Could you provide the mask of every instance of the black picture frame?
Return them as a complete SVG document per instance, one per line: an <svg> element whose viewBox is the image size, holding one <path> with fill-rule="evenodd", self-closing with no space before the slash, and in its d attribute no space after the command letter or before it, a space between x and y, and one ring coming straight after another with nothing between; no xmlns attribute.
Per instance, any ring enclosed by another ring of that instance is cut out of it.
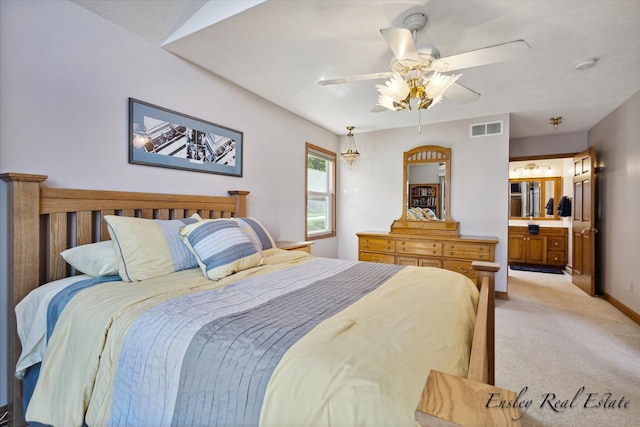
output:
<svg viewBox="0 0 640 427"><path fill-rule="evenodd" d="M242 176L243 140L242 132L129 97L129 163L240 177Z"/></svg>

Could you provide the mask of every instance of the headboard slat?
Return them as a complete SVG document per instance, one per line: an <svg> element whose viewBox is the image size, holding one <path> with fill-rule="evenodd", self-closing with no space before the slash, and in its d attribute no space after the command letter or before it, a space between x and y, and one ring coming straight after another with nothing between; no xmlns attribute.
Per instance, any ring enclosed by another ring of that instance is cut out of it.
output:
<svg viewBox="0 0 640 427"><path fill-rule="evenodd" d="M85 244L92 243L94 239L93 228L93 216L91 211L81 211L76 213L76 240L75 244L79 246Z"/></svg>
<svg viewBox="0 0 640 427"><path fill-rule="evenodd" d="M158 209L158 219L162 220L166 220L170 219L170 214L169 209L163 208L162 209Z"/></svg>
<svg viewBox="0 0 640 427"><path fill-rule="evenodd" d="M49 245L47 253L48 259L48 269L47 280L51 281L66 277L67 273L67 268L66 263L60 254L64 250L70 247L69 240L69 231L68 218L66 213L49 214Z"/></svg>
<svg viewBox="0 0 640 427"><path fill-rule="evenodd" d="M108 227L106 223L103 219L105 215L114 215L115 211L112 209L108 210L102 210L99 212L100 232L100 239L101 241L110 240L110 236L108 231Z"/></svg>

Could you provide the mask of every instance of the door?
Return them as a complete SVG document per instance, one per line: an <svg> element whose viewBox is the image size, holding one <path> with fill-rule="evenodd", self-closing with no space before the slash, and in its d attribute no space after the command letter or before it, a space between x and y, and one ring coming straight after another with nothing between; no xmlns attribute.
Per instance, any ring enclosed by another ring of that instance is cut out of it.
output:
<svg viewBox="0 0 640 427"><path fill-rule="evenodd" d="M574 166L573 189L574 189L572 230L573 234L573 245L572 282L589 295L595 296L595 238L597 231L595 227L596 186L594 181L595 177L594 167L595 163L595 149L591 147L574 157Z"/></svg>

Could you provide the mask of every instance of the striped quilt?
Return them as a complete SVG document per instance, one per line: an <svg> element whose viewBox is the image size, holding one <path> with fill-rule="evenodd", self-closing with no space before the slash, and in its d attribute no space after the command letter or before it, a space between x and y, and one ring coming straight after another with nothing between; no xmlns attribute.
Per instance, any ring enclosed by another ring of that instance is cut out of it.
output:
<svg viewBox="0 0 640 427"><path fill-rule="evenodd" d="M458 374L465 374L477 298L475 286L460 275L437 269L424 269L314 257L275 249L267 251L267 265L241 272L217 282L206 280L197 268L133 284L116 281L76 285L76 290L56 299L49 340L39 376L26 416L27 420L50 425L79 426L190 426L325 425L350 424L353 414L342 414L327 397L318 399L317 394L326 394L350 364L349 358L363 351L380 354L403 367L418 370L423 376L404 392L392 384L385 393L415 394L401 415L384 403L375 403L385 411L374 425L392 419L406 425L413 425L413 411L430 365L423 360L424 344L408 342L434 334L425 322L430 321L428 301L431 293L414 293L415 289L442 288L438 285L426 286L428 279L444 280L449 291L442 289L435 294L453 294L436 305L450 305L445 323L452 324L445 332L459 337L431 337L445 342L452 341L448 354L437 356L434 368ZM370 374L367 368L391 372L398 367L380 367L375 354L363 356L366 363L354 369L355 378L344 377L351 388ZM337 348L331 348L353 333L357 337ZM295 398L308 395L309 409ZM286 413L299 410L303 413L287 419ZM361 398L371 403L365 390ZM400 345L417 349L395 349ZM343 360L330 361L342 354ZM377 350L367 349L374 342Z"/></svg>

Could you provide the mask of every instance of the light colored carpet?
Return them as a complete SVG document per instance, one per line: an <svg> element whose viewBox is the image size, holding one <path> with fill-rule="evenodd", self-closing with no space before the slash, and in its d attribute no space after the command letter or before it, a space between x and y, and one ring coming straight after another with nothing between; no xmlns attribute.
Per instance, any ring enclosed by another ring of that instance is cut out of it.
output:
<svg viewBox="0 0 640 427"><path fill-rule="evenodd" d="M522 394L520 403L530 402L522 418L522 426L640 426L640 326L602 299L589 297L571 283L571 276L509 270L509 300L496 300L496 385ZM557 406L555 411L550 402Z"/></svg>

